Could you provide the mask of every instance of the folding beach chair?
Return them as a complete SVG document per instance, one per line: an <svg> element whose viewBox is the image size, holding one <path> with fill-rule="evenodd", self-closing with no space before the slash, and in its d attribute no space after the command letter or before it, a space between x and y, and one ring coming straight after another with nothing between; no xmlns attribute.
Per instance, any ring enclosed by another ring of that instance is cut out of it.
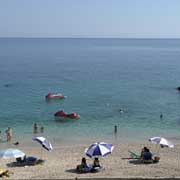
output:
<svg viewBox="0 0 180 180"><path fill-rule="evenodd" d="M135 159L140 159L141 157L141 155L137 153L130 150L127 151L129 152L131 157Z"/></svg>

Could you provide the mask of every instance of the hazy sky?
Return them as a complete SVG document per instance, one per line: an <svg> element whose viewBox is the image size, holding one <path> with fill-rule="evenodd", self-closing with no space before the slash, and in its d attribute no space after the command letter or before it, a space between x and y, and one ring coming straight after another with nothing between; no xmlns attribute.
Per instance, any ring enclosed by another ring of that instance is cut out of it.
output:
<svg viewBox="0 0 180 180"><path fill-rule="evenodd" d="M180 0L0 0L0 37L167 37L180 38Z"/></svg>

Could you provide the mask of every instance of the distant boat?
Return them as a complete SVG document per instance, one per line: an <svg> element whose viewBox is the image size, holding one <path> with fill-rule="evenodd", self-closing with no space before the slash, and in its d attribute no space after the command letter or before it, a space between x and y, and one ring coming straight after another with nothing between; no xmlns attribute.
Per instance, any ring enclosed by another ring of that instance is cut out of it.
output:
<svg viewBox="0 0 180 180"><path fill-rule="evenodd" d="M62 110L58 111L54 114L54 115L57 120L61 120L72 119L79 119L80 117L80 115L76 113L73 113L67 114Z"/></svg>
<svg viewBox="0 0 180 180"><path fill-rule="evenodd" d="M46 100L55 99L64 99L65 97L63 94L59 93L55 94L53 93L49 93L45 96Z"/></svg>

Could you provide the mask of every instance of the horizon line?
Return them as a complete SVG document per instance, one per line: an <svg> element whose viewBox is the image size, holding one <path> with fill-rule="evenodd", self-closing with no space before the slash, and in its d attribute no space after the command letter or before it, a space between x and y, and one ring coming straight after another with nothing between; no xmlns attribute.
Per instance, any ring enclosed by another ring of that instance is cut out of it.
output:
<svg viewBox="0 0 180 180"><path fill-rule="evenodd" d="M19 39L17 38L22 39L180 39L180 37L20 37L22 36L18 37L13 37L13 36L11 37L0 37L0 39L6 39L11 38L11 39L15 38L13 39Z"/></svg>

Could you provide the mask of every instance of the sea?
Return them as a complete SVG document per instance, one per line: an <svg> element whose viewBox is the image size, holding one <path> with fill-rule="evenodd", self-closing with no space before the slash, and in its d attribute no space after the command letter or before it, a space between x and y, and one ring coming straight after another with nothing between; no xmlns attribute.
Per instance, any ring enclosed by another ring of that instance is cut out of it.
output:
<svg viewBox="0 0 180 180"><path fill-rule="evenodd" d="M149 138L156 136L163 136L176 143L180 142L180 93L177 89L180 85L180 39L161 39L91 38L0 38L0 124L1 138L5 141L5 131L7 127L11 127L13 132L13 141L26 142L30 142L34 136L43 136L54 141L74 143L77 142L90 141L125 142L138 141L147 142ZM67 113L77 112L81 119L60 121L55 120L54 113L62 109ZM61 100L56 100L46 101L45 97L49 92L65 94L66 98ZM44 126L44 133L33 134L33 123L37 123L39 128ZM115 126L117 126L117 132L115 132Z"/></svg>

